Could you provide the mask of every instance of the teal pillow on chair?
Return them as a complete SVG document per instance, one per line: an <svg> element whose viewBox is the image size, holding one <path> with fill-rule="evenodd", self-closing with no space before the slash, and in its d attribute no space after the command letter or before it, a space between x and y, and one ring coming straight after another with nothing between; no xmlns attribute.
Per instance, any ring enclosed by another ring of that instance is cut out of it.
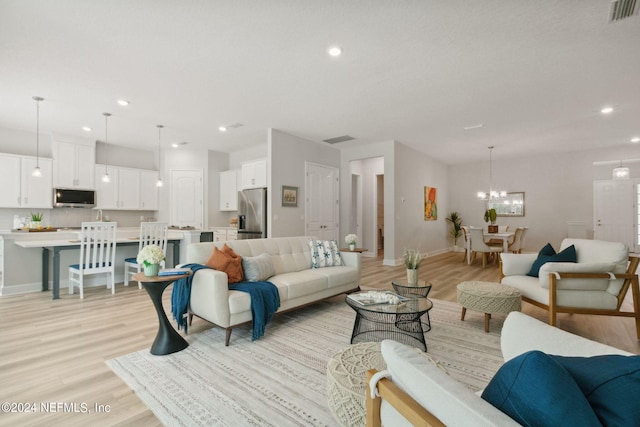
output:
<svg viewBox="0 0 640 427"><path fill-rule="evenodd" d="M602 426L577 383L563 366L549 355L539 351L530 351L510 360L501 367L482 393L482 398L513 419L524 426L556 427L581 426Z"/></svg>
<svg viewBox="0 0 640 427"><path fill-rule="evenodd" d="M640 404L637 399L640 394L640 356L604 355L591 357L572 357L550 356L567 370L583 393L603 425L608 426L640 426Z"/></svg>
<svg viewBox="0 0 640 427"><path fill-rule="evenodd" d="M559 253L556 253L552 246L548 242L539 253L530 270L527 274L528 276L539 277L539 270L544 263L551 262L577 262L577 256L574 245L569 246Z"/></svg>

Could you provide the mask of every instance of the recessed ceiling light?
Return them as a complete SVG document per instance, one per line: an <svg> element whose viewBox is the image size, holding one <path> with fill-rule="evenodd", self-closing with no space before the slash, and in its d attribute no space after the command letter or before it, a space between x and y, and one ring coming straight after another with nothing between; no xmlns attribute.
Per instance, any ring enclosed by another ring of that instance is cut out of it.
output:
<svg viewBox="0 0 640 427"><path fill-rule="evenodd" d="M122 99L118 100L117 103L121 106L127 106L129 105L129 101Z"/></svg>
<svg viewBox="0 0 640 427"><path fill-rule="evenodd" d="M330 55L334 57L340 56L342 52L342 48L341 48L337 46L333 46L328 49L329 56Z"/></svg>
<svg viewBox="0 0 640 427"><path fill-rule="evenodd" d="M219 126L218 129L220 132L225 132L227 131L227 127L225 126Z"/></svg>
<svg viewBox="0 0 640 427"><path fill-rule="evenodd" d="M174 148L177 148L181 146L183 146L189 143L185 141L182 142L174 143L173 143L170 145Z"/></svg>
<svg viewBox="0 0 640 427"><path fill-rule="evenodd" d="M609 114L613 112L614 111L613 107L608 106L601 109L600 112L603 114Z"/></svg>
<svg viewBox="0 0 640 427"><path fill-rule="evenodd" d="M640 142L640 137L634 137L629 140L633 143L637 143Z"/></svg>
<svg viewBox="0 0 640 427"><path fill-rule="evenodd" d="M82 130L86 132L91 132L92 130L92 128L88 126L84 126L83 125Z"/></svg>
<svg viewBox="0 0 640 427"><path fill-rule="evenodd" d="M484 127L484 123L479 123L479 124L463 127L463 130L467 131L470 130L479 129Z"/></svg>

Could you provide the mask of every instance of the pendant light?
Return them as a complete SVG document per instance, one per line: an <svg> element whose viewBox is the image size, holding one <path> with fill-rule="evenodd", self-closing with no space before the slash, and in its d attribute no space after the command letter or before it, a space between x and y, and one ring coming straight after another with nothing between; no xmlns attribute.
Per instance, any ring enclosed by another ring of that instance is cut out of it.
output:
<svg viewBox="0 0 640 427"><path fill-rule="evenodd" d="M489 193L483 192L478 192L477 195L478 199L482 200L486 200L486 201L495 199L504 198L507 196L507 192L503 190L499 191L494 191L492 185L492 151L495 146L489 146L488 149L490 150L489 175Z"/></svg>
<svg viewBox="0 0 640 427"><path fill-rule="evenodd" d="M111 181L110 177L108 173L108 119L111 115L112 114L106 112L102 114L105 118L105 173L103 177L102 178L102 182L106 183L110 183Z"/></svg>
<svg viewBox="0 0 640 427"><path fill-rule="evenodd" d="M36 166L32 172L32 177L41 177L42 175L41 170L39 166L39 106L41 101L44 101L44 98L37 96L33 96L32 99L36 102L37 118L36 141Z"/></svg>
<svg viewBox="0 0 640 427"><path fill-rule="evenodd" d="M158 128L158 166L159 172L158 179L156 183L157 188L158 187L162 187L163 185L162 177L161 158L161 131L164 126L159 124L155 126Z"/></svg>
<svg viewBox="0 0 640 427"><path fill-rule="evenodd" d="M620 163L619 167L614 168L612 172L612 178L615 180L622 180L629 179L630 177L630 171L628 167L623 167L622 165L622 161L620 161Z"/></svg>

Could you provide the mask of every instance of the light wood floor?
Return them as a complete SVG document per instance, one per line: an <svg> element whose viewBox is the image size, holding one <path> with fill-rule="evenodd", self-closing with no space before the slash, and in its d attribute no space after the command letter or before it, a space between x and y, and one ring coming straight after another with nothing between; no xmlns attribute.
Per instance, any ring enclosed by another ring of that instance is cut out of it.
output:
<svg viewBox="0 0 640 427"><path fill-rule="evenodd" d="M79 300L78 295L68 295L66 289L62 291L60 300L52 301L50 292L14 296L0 297L0 402L36 403L36 413L14 414L0 413L0 425L70 426L79 425L117 425L156 426L161 424L132 391L103 363L108 359L150 347L157 330L157 317L146 292L132 285L126 288L118 283L114 297L104 287L85 289L85 300ZM430 281L433 286L430 298L456 301L456 284L465 280L498 281L498 267L492 264L483 270L478 260L472 267L461 262L462 253L449 253L426 259L419 270L420 278ZM640 343L636 340L633 320L601 316L560 315L558 325L562 328L589 338L640 354ZM381 258L364 258L361 285L365 287L391 289L390 280L405 277L404 266L381 266ZM41 413L40 402L76 404L86 403L91 413ZM546 319L546 312L524 303L523 311L542 320ZM190 334L210 328L211 324L195 318ZM170 287L164 294L165 311L170 312ZM109 413L95 413L95 404L109 407ZM474 319L481 322L483 317L479 316ZM466 321L475 321L471 316Z"/></svg>

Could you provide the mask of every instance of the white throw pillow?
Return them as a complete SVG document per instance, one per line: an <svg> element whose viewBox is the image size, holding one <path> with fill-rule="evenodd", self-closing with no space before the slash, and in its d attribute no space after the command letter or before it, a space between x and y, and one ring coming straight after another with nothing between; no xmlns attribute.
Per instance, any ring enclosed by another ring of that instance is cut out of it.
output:
<svg viewBox="0 0 640 427"><path fill-rule="evenodd" d="M336 240L328 240L324 241L318 240L309 240L310 251L311 253L312 268L318 268L344 265L340 255L340 254Z"/></svg>
<svg viewBox="0 0 640 427"><path fill-rule="evenodd" d="M242 264L244 272L245 280L250 281L263 281L275 275L275 270L270 254L264 253L255 257L242 257Z"/></svg>

